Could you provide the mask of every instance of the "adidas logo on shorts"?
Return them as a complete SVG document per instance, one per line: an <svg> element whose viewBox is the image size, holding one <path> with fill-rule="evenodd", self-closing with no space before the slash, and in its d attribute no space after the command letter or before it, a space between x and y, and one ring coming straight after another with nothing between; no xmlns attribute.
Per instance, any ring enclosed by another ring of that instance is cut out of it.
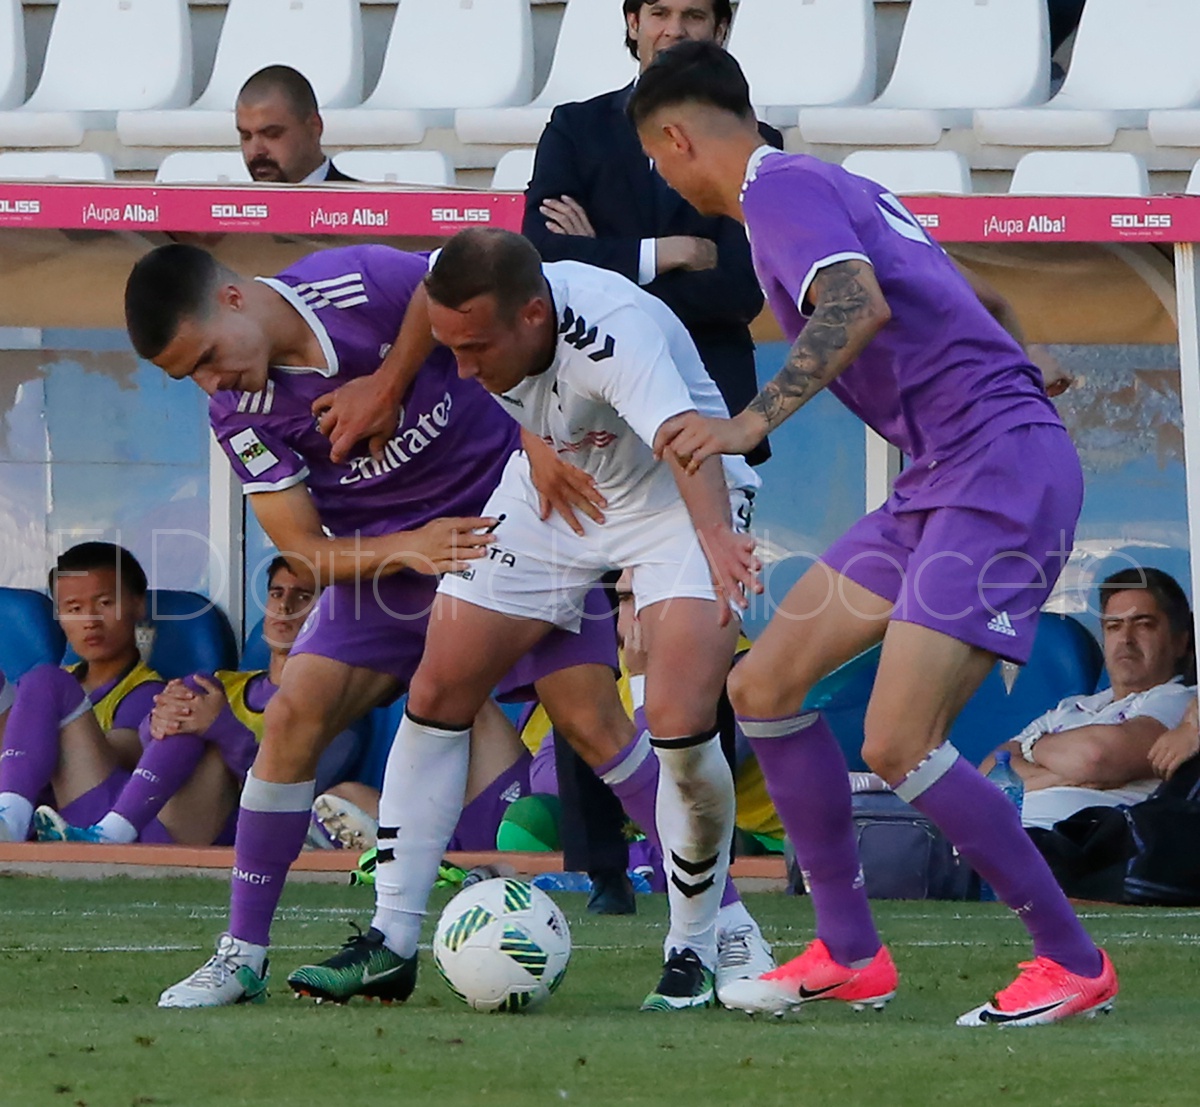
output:
<svg viewBox="0 0 1200 1107"><path fill-rule="evenodd" d="M992 619L987 624L987 629L996 633L1011 637L1016 637L1017 633L1013 627L1007 612L1002 610Z"/></svg>

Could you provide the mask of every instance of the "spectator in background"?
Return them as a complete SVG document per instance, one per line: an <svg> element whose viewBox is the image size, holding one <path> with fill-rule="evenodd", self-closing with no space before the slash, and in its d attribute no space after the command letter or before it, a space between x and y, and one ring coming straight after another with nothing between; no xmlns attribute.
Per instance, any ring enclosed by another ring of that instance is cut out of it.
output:
<svg viewBox="0 0 1200 1107"><path fill-rule="evenodd" d="M1087 0L1048 0L1050 39L1050 53L1055 53L1064 42L1076 29L1079 23Z"/></svg>
<svg viewBox="0 0 1200 1107"><path fill-rule="evenodd" d="M1050 53L1052 57L1076 29L1080 21L1086 0L1047 0L1048 4L1050 44ZM1051 60L1051 91L1056 93L1066 75L1059 63Z"/></svg>
<svg viewBox="0 0 1200 1107"><path fill-rule="evenodd" d="M70 646L82 660L65 668L43 663L26 673L18 683L6 725L0 764L0 841L23 841L28 837L35 806L48 791L69 820L87 825L102 816L125 784L141 752L137 730L164 682L141 658L137 642L137 625L144 620L147 582L143 569L130 552L107 542L86 542L63 552L48 578L58 620Z"/></svg>
<svg viewBox="0 0 1200 1107"><path fill-rule="evenodd" d="M354 180L339 171L322 149L323 124L314 91L308 79L289 65L272 65L259 70L247 80L240 90L235 107L236 124L244 160L252 178L257 182L310 184Z"/></svg>
<svg viewBox="0 0 1200 1107"><path fill-rule="evenodd" d="M633 85L585 101L557 106L539 142L521 228L546 261L577 260L619 272L665 302L684 323L732 415L742 410L758 391L750 324L764 306L745 233L733 219L703 217L664 182L646 157L625 112ZM589 907L596 913L626 913L634 910L633 893L626 880L627 848L622 829L625 817L617 800L563 741L555 740L564 813L563 838L568 867L590 872L594 891ZM659 52L685 39L725 41L732 17L730 0L623 0L626 44L643 72ZM782 138L774 128L760 124L763 140L781 149ZM770 452L765 443L747 456L752 465L764 461Z"/></svg>
<svg viewBox="0 0 1200 1107"><path fill-rule="evenodd" d="M176 842L193 845L227 844L233 841L232 818L244 780L262 737L264 708L277 690L286 660L316 597L312 582L295 574L281 555L269 564L263 638L270 651L267 670L199 673L184 680L172 680L156 698L153 711L143 719L138 730L143 754L109 809L91 824L75 825L49 805L38 807L34 818L38 839L97 843Z"/></svg>
<svg viewBox="0 0 1200 1107"><path fill-rule="evenodd" d="M1012 766L1026 784L1022 816L1025 826L1049 829L1057 822L1086 807L1140 803L1187 758L1197 753L1196 722L1195 663L1191 613L1185 593L1171 576L1157 569L1130 568L1109 576L1100 586L1103 647L1111 688L1093 695L1068 697L999 748L1010 751ZM985 773L995 761L992 756L980 767Z"/></svg>

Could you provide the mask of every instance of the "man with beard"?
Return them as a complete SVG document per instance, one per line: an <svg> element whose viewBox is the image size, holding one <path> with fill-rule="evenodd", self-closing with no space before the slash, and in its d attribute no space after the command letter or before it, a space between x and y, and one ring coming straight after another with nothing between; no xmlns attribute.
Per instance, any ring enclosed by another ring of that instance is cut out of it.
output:
<svg viewBox="0 0 1200 1107"><path fill-rule="evenodd" d="M262 183L292 183L307 184L355 180L338 171L321 147L323 125L313 88L303 74L286 65L271 65L256 72L242 86L236 103L235 116L244 161L253 180Z"/></svg>

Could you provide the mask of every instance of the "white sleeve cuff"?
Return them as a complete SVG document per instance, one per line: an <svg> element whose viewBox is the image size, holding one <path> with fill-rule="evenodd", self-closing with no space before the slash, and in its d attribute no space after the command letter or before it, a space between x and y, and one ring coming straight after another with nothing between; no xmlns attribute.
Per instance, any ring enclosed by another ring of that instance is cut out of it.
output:
<svg viewBox="0 0 1200 1107"><path fill-rule="evenodd" d="M654 238L642 239L640 244L638 276L638 284L643 286L652 282L657 277L657 244Z"/></svg>
<svg viewBox="0 0 1200 1107"><path fill-rule="evenodd" d="M806 304L806 296L812 282L821 270L831 265L850 260L860 260L870 265L872 260L864 254L853 252L843 252L829 255L813 263L803 280L797 298L797 307L803 317L807 318L812 315L813 309Z"/></svg>

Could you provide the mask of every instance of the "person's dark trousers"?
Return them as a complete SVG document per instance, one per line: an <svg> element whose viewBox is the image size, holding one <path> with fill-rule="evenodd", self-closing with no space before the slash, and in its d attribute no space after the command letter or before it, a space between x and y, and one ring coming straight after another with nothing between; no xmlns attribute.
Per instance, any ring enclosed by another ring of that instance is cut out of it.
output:
<svg viewBox="0 0 1200 1107"><path fill-rule="evenodd" d="M1048 0L1051 55L1055 52L1075 29L1079 22L1086 0Z"/></svg>
<svg viewBox="0 0 1200 1107"><path fill-rule="evenodd" d="M592 873L603 871L625 871L628 866L628 845L624 833L625 815L618 799L582 758L556 733L554 737L556 768L562 810L560 832L565 870Z"/></svg>

